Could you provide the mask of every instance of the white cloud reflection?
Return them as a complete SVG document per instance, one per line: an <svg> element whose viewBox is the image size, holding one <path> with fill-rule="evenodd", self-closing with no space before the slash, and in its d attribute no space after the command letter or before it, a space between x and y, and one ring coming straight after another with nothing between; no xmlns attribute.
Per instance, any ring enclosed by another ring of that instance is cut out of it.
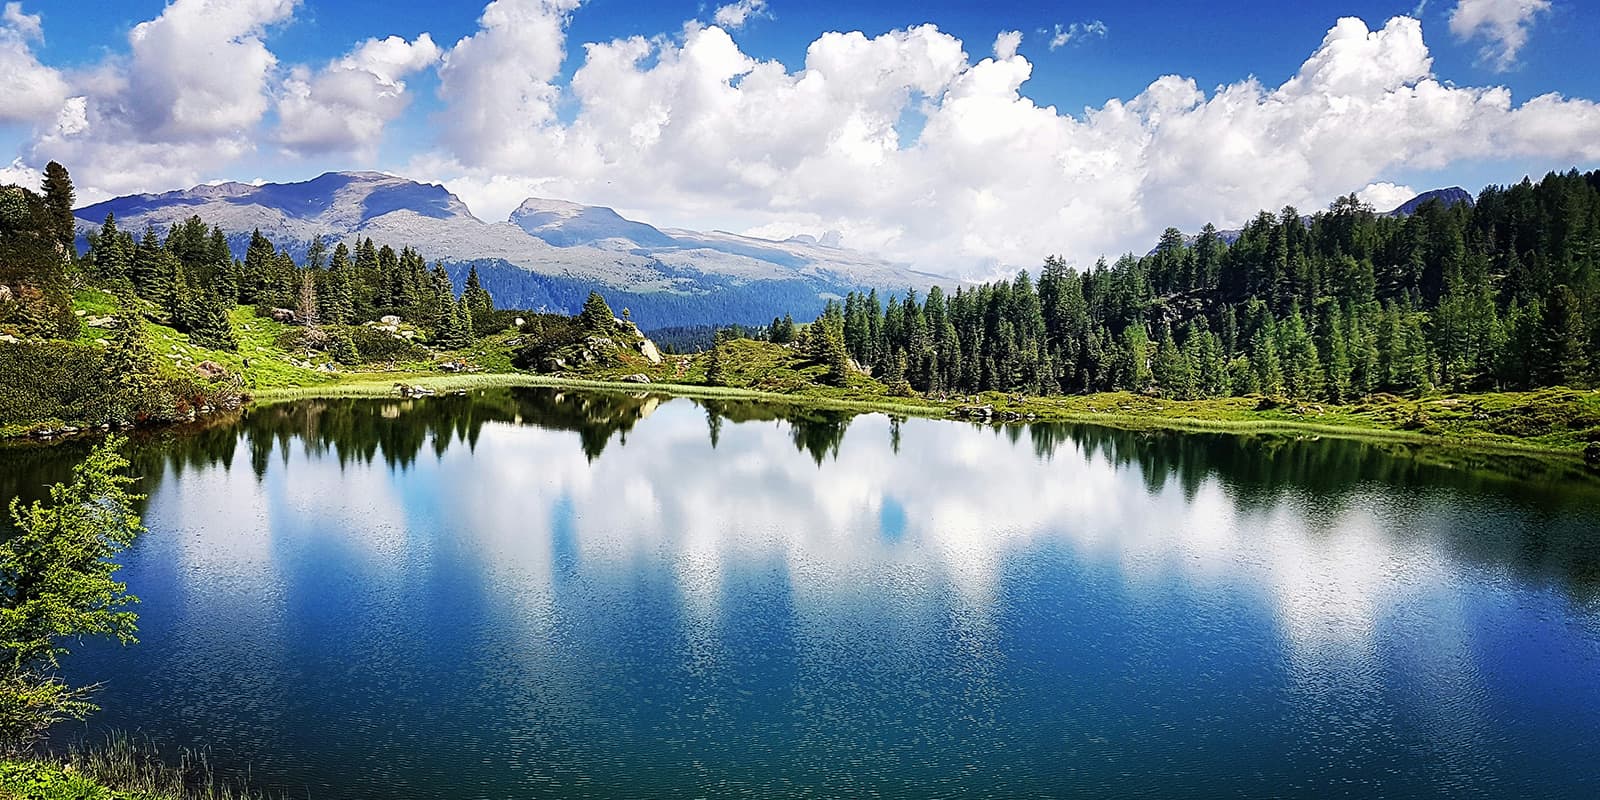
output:
<svg viewBox="0 0 1600 800"><path fill-rule="evenodd" d="M687 611L698 621L715 624L729 576L770 564L786 573L797 607L826 606L842 598L876 597L890 611L949 594L951 606L979 621L992 615L1005 587L1007 556L1037 547L1064 547L1084 562L1112 567L1132 586L1179 584L1257 596L1273 609L1289 651L1319 663L1368 651L1391 606L1415 593L1439 590L1449 574L1440 564L1450 556L1425 531L1397 535L1417 513L1373 492L1327 508L1287 492L1264 503L1244 503L1213 474L1188 492L1175 478L1153 492L1141 470L1069 443L1047 460L1000 434L946 423L907 421L899 456L887 448L889 421L875 416L854 420L837 453L820 466L795 447L786 423L724 424L715 458L709 455L704 410L685 401L669 403L590 463L571 434L532 427L491 426L473 452L454 447L435 465L426 457L416 468L437 493L456 534L467 538L502 595L521 599L529 618L549 617L556 542L571 550L572 568L586 575L626 575L638 563L661 557L671 564ZM884 530L888 507L898 530Z"/></svg>
<svg viewBox="0 0 1600 800"><path fill-rule="evenodd" d="M978 653L995 648L996 622L1032 553L1051 552L1121 583L1126 596L1109 602L1148 603L1173 595L1268 609L1276 621L1294 686L1311 695L1333 686L1355 691L1412 603L1461 590L1445 533L1414 527L1438 511L1394 492L1356 489L1335 500L1277 488L1269 494L1228 485L1213 472L1198 481L1150 481L1148 465L1115 462L1109 453L1068 439L1049 457L1036 456L1028 439L946 422L906 420L898 456L888 446L891 421L879 415L854 419L836 452L820 465L796 447L788 422L725 423L713 454L703 409L685 400L666 403L591 461L572 432L490 422L472 450L458 443L436 458L428 446L407 471L308 453L296 442L285 467L275 452L264 481L257 482L242 446L231 471L210 469L165 482L151 516L165 525L156 548L204 581L189 581L190 603L236 615L239 625L271 630L284 607L295 560L335 559L341 573L382 595L375 603L401 603L414 577L464 552L496 615L522 632L520 647L549 648L563 623L562 582L622 591L662 564L690 626L693 651L714 662L739 583L761 573L782 575L800 637L818 647L837 646L839 618L871 613L883 637L942 636L954 631ZM1439 645L1464 649L1465 635ZM226 507L200 498L229 497Z"/></svg>

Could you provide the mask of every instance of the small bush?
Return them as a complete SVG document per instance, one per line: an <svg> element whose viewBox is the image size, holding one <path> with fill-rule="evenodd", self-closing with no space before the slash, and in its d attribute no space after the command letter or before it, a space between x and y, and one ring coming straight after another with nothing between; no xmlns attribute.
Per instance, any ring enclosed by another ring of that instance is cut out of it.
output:
<svg viewBox="0 0 1600 800"><path fill-rule="evenodd" d="M428 357L427 350L416 344L388 333L364 326L352 326L347 329L361 362L398 361L407 361L420 360Z"/></svg>
<svg viewBox="0 0 1600 800"><path fill-rule="evenodd" d="M557 314L535 314L525 317L525 323L521 328L523 344L513 358L514 365L522 369L536 368L540 363L563 348L582 342L589 334L577 318Z"/></svg>
<svg viewBox="0 0 1600 800"><path fill-rule="evenodd" d="M14 424L52 420L73 421L98 421L106 415L103 386L103 357L100 349L92 345L61 341L25 341L0 346L0 397L0 424Z"/></svg>
<svg viewBox="0 0 1600 800"><path fill-rule="evenodd" d="M529 315L523 312L512 310L496 310L488 313L474 312L473 317L473 331L475 336L479 338L501 332L513 326L516 319L520 317L526 319Z"/></svg>
<svg viewBox="0 0 1600 800"><path fill-rule="evenodd" d="M311 350L322 350L327 346L329 335L322 328L312 328L294 327L283 331L274 339L274 345L278 348L289 352Z"/></svg>

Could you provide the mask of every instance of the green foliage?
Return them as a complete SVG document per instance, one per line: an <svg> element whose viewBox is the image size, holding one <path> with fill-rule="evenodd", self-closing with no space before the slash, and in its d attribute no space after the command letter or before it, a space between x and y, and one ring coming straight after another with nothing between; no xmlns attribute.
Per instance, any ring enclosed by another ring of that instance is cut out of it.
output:
<svg viewBox="0 0 1600 800"><path fill-rule="evenodd" d="M0 345L0 375L6 376L0 383L0 425L50 421L87 421L105 418L109 412L104 406L102 378L105 362L99 349L92 345L73 342L31 340L9 345Z"/></svg>
<svg viewBox="0 0 1600 800"><path fill-rule="evenodd" d="M427 351L418 345L403 338L365 326L352 326L347 329L346 333L358 355L358 362L414 361L427 358Z"/></svg>
<svg viewBox="0 0 1600 800"><path fill-rule="evenodd" d="M50 222L50 232L65 253L72 253L75 246L76 224L72 210L76 200L73 185L66 168L56 161L50 161L45 167L42 188L44 201Z"/></svg>
<svg viewBox="0 0 1600 800"><path fill-rule="evenodd" d="M462 299L466 304L474 317L485 316L495 311L491 295L482 287L476 265L470 268L462 293ZM625 318L630 316L626 308L623 313Z"/></svg>
<svg viewBox="0 0 1600 800"><path fill-rule="evenodd" d="M344 330L339 330L329 334L327 349L328 354L341 364L349 366L361 363L361 355L350 333Z"/></svg>
<svg viewBox="0 0 1600 800"><path fill-rule="evenodd" d="M1079 271L1048 257L1035 285L1028 274L946 294L932 290L920 304L912 291L881 306L876 292L848 294L841 308L832 303L817 320L841 330L848 355L880 374L890 374L904 355L906 378L918 392L1079 394L1125 389L1179 399L1257 393L1337 403L1378 391L1422 395L1440 388L1475 390L1590 385L1600 379L1600 205L1600 172L1573 172L1511 186L1486 188L1474 206L1428 203L1406 218L1381 217L1351 196L1308 218L1291 208L1256 216L1230 246L1210 225L1190 244L1178 229L1167 229L1154 251ZM817 359L826 340L813 336L807 342Z"/></svg>
<svg viewBox="0 0 1600 800"><path fill-rule="evenodd" d="M768 340L773 343L780 344L787 344L795 341L797 334L796 325L791 315L786 313L782 318L775 318L768 330Z"/></svg>
<svg viewBox="0 0 1600 800"><path fill-rule="evenodd" d="M72 339L78 335L79 322L72 312L72 296L66 272L68 261L57 235L58 224L45 198L20 187L0 185L0 287L5 287L4 295L0 297L0 334L27 337Z"/></svg>
<svg viewBox="0 0 1600 800"><path fill-rule="evenodd" d="M718 331L715 342L707 357L705 377L705 383L710 386L726 386L726 377L723 363L725 358L724 353L728 339L727 335L722 331Z"/></svg>
<svg viewBox="0 0 1600 800"><path fill-rule="evenodd" d="M24 756L0 761L0 797L17 800L245 800L256 796L238 787L217 779L203 751L184 750L176 763L168 764L146 743L137 743L123 734L113 734L101 745L71 747L61 754L48 757Z"/></svg>
<svg viewBox="0 0 1600 800"><path fill-rule="evenodd" d="M521 343L513 359L513 364L519 369L537 369L563 349L582 342L587 335L585 328L578 318L557 314L529 314L521 328Z"/></svg>
<svg viewBox="0 0 1600 800"><path fill-rule="evenodd" d="M601 294L596 291L592 291L587 299L579 316L579 324L586 330L593 332L605 334L611 331L615 323L615 316Z"/></svg>
<svg viewBox="0 0 1600 800"><path fill-rule="evenodd" d="M32 760L28 761L11 760L0 762L0 796L17 800L115 800L117 796L100 784L82 775L51 762Z"/></svg>
<svg viewBox="0 0 1600 800"><path fill-rule="evenodd" d="M119 567L113 559L143 530L133 504L140 497L127 491L133 479L124 474L129 462L118 452L125 440L113 438L104 442L73 470L72 482L51 487L49 502L26 505L14 498L9 509L17 533L0 545L0 744L15 751L38 739L53 724L64 719L80 719L94 708L86 700L89 689L69 686L57 675L61 657L69 653L65 643L88 637L109 637L126 644L134 641L136 616L129 608L136 600L114 576Z"/></svg>

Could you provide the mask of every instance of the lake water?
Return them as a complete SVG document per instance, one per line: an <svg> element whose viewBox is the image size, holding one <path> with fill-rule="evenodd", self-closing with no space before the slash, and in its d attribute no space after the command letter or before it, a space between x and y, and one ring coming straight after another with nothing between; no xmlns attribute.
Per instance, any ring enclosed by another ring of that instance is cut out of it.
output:
<svg viewBox="0 0 1600 800"><path fill-rule="evenodd" d="M58 742L125 729L169 748L205 746L226 774L250 773L255 786L307 798L714 797L1600 797L1600 489L1578 469L1497 456L1449 462L1433 452L1339 440L1141 432L1063 425L997 427L651 397L527 389L418 400L322 400L258 408L235 423L136 441L149 531L126 556L122 577L143 601L137 646L84 645L68 661L71 680L104 682L99 715L59 732ZM86 445L0 448L0 495L26 494L63 477Z"/></svg>

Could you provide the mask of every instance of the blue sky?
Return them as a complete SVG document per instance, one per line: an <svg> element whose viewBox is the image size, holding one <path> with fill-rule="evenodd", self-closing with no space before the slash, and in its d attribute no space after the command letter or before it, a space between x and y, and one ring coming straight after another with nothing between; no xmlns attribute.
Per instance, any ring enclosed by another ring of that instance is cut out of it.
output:
<svg viewBox="0 0 1600 800"><path fill-rule="evenodd" d="M1479 0L1286 2L802 2L742 0L735 4L614 0L390 0L28 0L6 4L0 65L25 87L0 89L0 146L13 151L5 179L24 180L52 157L69 164L87 199L223 179L301 179L327 169L374 168L447 184L484 219L498 219L529 193L609 204L656 222L777 235L839 228L849 244L957 272L1031 262L1054 250L1080 260L1130 247L1167 224L1236 223L1256 208L1323 205L1338 193L1363 190L1376 206L1410 190L1457 183L1472 190L1554 168L1592 168L1600 154L1600 75L1586 66L1600 40L1600 9L1577 0ZM1151 84L1169 74L1183 79L1155 92ZM808 70L808 48L830 59ZM1321 78L1294 80L1317 64Z"/></svg>

